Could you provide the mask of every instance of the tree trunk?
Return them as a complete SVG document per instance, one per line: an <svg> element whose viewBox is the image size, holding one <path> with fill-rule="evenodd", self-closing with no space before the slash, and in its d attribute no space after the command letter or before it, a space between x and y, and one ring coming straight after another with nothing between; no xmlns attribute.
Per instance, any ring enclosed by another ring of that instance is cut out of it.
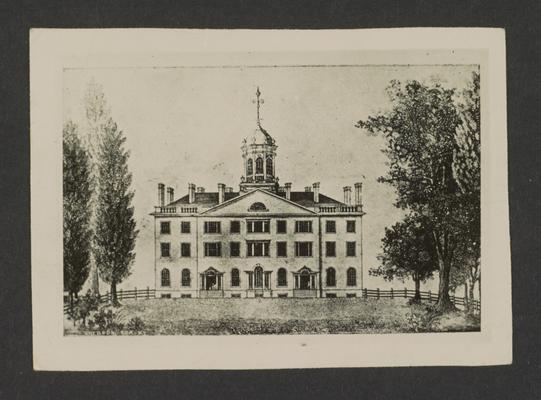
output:
<svg viewBox="0 0 541 400"><path fill-rule="evenodd" d="M92 256L91 255L90 268L89 274L90 284L90 288L91 292L94 296L99 297L100 293L99 292L99 281L98 268Z"/></svg>
<svg viewBox="0 0 541 400"><path fill-rule="evenodd" d="M415 294L412 300L412 303L419 303L421 302L420 285L420 280L418 277L414 277L415 287Z"/></svg>
<svg viewBox="0 0 541 400"><path fill-rule="evenodd" d="M113 281L111 284L111 304L116 307L120 305L117 298L116 284L117 283Z"/></svg>
<svg viewBox="0 0 541 400"><path fill-rule="evenodd" d="M450 299L449 292L449 284L451 264L449 259L439 259L439 291L438 300L435 308L437 312L443 313L452 310L456 309L452 303Z"/></svg>
<svg viewBox="0 0 541 400"><path fill-rule="evenodd" d="M469 314L474 312L473 302L474 298L474 292L475 282L471 282L469 289L469 300L468 304L469 306L467 310Z"/></svg>

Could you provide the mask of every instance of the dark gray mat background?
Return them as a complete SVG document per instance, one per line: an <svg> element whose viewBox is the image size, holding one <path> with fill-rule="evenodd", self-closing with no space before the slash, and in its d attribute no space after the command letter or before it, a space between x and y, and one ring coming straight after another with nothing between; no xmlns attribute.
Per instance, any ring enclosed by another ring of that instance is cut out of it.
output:
<svg viewBox="0 0 541 400"><path fill-rule="evenodd" d="M541 109L540 105L541 77L541 1L371 1L218 1L66 1L52 0L47 1L0 1L0 102L1 167L0 172L1 219L0 290L1 317L0 322L0 399L217 399L228 398L243 399L292 398L301 399L340 398L363 399L541 399L540 336L540 222L541 195L540 191ZM120 27L298 29L413 27L417 26L505 27L507 36L509 178L513 271L514 361L513 366L464 368L451 367L425 368L341 369L225 372L209 371L62 373L32 372L30 268L29 105L29 77L28 40L30 27L83 28Z"/></svg>

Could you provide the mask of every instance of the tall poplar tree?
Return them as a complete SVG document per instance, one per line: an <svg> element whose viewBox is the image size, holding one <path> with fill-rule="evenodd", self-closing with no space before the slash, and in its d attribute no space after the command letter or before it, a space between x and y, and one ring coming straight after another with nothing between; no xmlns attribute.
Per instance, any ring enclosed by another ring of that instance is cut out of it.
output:
<svg viewBox="0 0 541 400"><path fill-rule="evenodd" d="M132 266L135 256L134 250L137 233L134 217L134 207L131 205L134 193L131 189L132 176L128 169L129 152L124 148L125 137L111 118L105 125L98 152L98 197L96 207L95 245L95 259L101 279L110 285L112 300L113 305L118 305L117 294L117 285L130 275Z"/></svg>
<svg viewBox="0 0 541 400"><path fill-rule="evenodd" d="M71 121L65 124L63 131L63 253L64 289L68 291L71 305L73 305L73 298L77 296L89 274L90 263L92 231L90 226L92 189L91 180L91 169L89 157L78 136L76 125Z"/></svg>

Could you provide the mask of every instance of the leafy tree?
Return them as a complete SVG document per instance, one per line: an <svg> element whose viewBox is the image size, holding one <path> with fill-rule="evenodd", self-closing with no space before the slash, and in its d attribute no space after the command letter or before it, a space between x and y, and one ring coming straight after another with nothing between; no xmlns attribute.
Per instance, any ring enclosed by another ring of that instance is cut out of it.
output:
<svg viewBox="0 0 541 400"><path fill-rule="evenodd" d="M453 258L462 233L461 225L464 202L453 172L453 162L455 146L455 133L460 120L453 99L455 94L454 90L445 89L438 83L428 86L415 81L410 81L403 84L398 81L392 81L387 91L392 104L391 110L358 122L356 126L364 129L372 134L381 134L386 140L386 146L383 151L389 158L389 170L387 175L379 178L379 181L393 185L397 192L396 206L413 212L426 218L428 231L434 239L435 252L437 256L439 273L439 296L436 309L441 312L454 308L449 296L450 273L453 263Z"/></svg>
<svg viewBox="0 0 541 400"><path fill-rule="evenodd" d="M127 164L129 152L124 149L125 138L122 132L118 129L116 124L110 118L107 124L99 147L98 180L99 193L97 203L95 241L95 257L101 278L111 286L112 304L118 305L116 286L131 274L131 266L135 257L134 247L137 234L136 225L134 218L134 209L131 204L134 193L130 188L132 177Z"/></svg>
<svg viewBox="0 0 541 400"><path fill-rule="evenodd" d="M96 181L98 172L99 145L106 126L111 116L110 110L108 106L102 86L93 79L91 79L87 86L86 92L84 96L85 122L83 125L83 142L88 151L91 167L91 173L94 181ZM90 270L89 277L91 290L94 295L99 296L99 284L98 269L96 265L94 253L92 251L90 262ZM91 202L92 203L91 226L95 229L96 221L96 206L98 195L99 187L93 187Z"/></svg>
<svg viewBox="0 0 541 400"><path fill-rule="evenodd" d="M89 274L89 270L92 235L90 224L91 177L89 157L80 140L77 133L77 126L71 121L65 124L63 131L63 255L64 289L69 292L70 304L73 308L73 301L81 289Z"/></svg>
<svg viewBox="0 0 541 400"><path fill-rule="evenodd" d="M382 241L382 248L383 252L377 257L381 262L380 266L370 270L370 274L376 276L381 276L386 280L398 279L403 281L407 278L411 278L415 284L415 295L412 301L417 302L421 300L420 287L420 283L425 281L432 276L434 270L437 270L437 257L432 237L426 228L422 217L410 214L406 216L404 220L395 224L390 228L385 228L385 235Z"/></svg>

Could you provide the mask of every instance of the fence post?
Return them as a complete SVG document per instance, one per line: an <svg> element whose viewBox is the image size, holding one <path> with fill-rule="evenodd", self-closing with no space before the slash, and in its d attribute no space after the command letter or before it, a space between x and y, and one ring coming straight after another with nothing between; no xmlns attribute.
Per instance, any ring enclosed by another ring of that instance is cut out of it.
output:
<svg viewBox="0 0 541 400"><path fill-rule="evenodd" d="M394 299L394 294L393 289L392 287L390 291L391 295L391 299Z"/></svg>
<svg viewBox="0 0 541 400"><path fill-rule="evenodd" d="M106 291L106 302L109 302L110 300L110 298L109 291Z"/></svg>
<svg viewBox="0 0 541 400"><path fill-rule="evenodd" d="M432 298L431 294L431 290L428 291L428 296L429 298L428 299L430 303L432 301L431 296Z"/></svg>
<svg viewBox="0 0 541 400"><path fill-rule="evenodd" d="M381 298L380 297L380 290L381 289L377 288L377 299Z"/></svg>
<svg viewBox="0 0 541 400"><path fill-rule="evenodd" d="M367 298L368 296L367 292L367 288L364 288L363 290L363 294L364 298Z"/></svg>
<svg viewBox="0 0 541 400"><path fill-rule="evenodd" d="M136 301L137 299L137 287L135 287L134 290L135 296Z"/></svg>
<svg viewBox="0 0 541 400"><path fill-rule="evenodd" d="M149 298L149 287L147 286L146 292L147 290L146 297L148 300Z"/></svg>
<svg viewBox="0 0 541 400"><path fill-rule="evenodd" d="M408 294L408 292L407 288L404 288L404 298L407 298Z"/></svg>
<svg viewBox="0 0 541 400"><path fill-rule="evenodd" d="M122 300L123 296L122 297L122 292L123 292L121 288L119 291L119 299Z"/></svg>

